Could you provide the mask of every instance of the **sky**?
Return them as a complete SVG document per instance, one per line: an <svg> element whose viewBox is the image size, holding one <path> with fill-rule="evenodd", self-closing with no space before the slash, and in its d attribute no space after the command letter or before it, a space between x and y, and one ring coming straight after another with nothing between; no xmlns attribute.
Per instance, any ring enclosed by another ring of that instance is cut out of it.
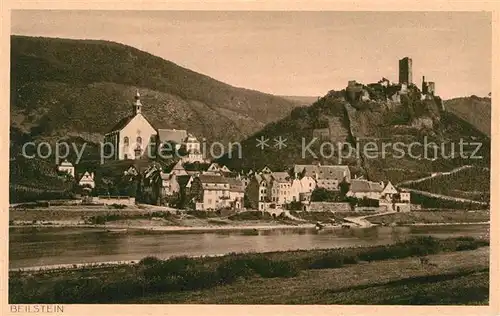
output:
<svg viewBox="0 0 500 316"><path fill-rule="evenodd" d="M491 90L491 59L492 45L491 14L483 12L351 12L325 11L314 12L246 11L93 11L12 10L11 34L79 39L99 39L113 41L132 46L234 86L247 88L278 95L321 96L332 90L342 90L350 79L367 84L385 77L392 81L398 81L398 60L407 56L413 59L413 81L420 86L423 75L436 83L436 93L444 99L471 95L486 96Z"/></svg>

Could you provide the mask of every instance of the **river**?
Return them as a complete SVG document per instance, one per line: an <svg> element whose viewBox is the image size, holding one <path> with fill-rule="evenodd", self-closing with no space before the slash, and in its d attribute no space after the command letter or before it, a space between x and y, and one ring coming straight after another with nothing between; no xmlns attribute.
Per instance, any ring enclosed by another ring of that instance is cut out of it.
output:
<svg viewBox="0 0 500 316"><path fill-rule="evenodd" d="M482 237L489 236L489 225L451 225L447 226L416 226L324 229L318 232L308 228L296 228L283 230L259 231L254 233L240 232L183 233L142 231L108 232L101 228L73 228L65 227L57 228L41 227L9 228L9 269L52 265L117 261L139 260L147 256L155 256L161 258L184 255L192 256L203 255L215 255L233 252L265 252L286 250L381 245L404 240L412 236L431 235L440 238L462 236Z"/></svg>

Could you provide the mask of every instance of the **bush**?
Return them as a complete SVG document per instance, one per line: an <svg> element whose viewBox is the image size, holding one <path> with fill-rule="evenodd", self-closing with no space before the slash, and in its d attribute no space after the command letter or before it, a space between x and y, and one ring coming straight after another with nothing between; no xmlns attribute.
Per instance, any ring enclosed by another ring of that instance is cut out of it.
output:
<svg viewBox="0 0 500 316"><path fill-rule="evenodd" d="M233 259L229 259L228 261L224 262L217 267L217 272L219 276L220 280L222 284L228 284L235 281L239 278L245 278L251 276L254 272L249 264L248 259L240 258Z"/></svg>
<svg viewBox="0 0 500 316"><path fill-rule="evenodd" d="M287 261L281 260L275 261L265 258L255 258L248 261L249 266L259 275L264 278L285 277L292 277L298 275L299 271L298 267Z"/></svg>
<svg viewBox="0 0 500 316"><path fill-rule="evenodd" d="M233 215L228 218L231 220L262 220L266 219L267 220L272 219L272 217L269 213L265 212L257 211L246 211L244 212L238 213Z"/></svg>
<svg viewBox="0 0 500 316"><path fill-rule="evenodd" d="M111 208L118 209L123 209L127 207L126 205L113 203L113 204L110 205Z"/></svg>
<svg viewBox="0 0 500 316"><path fill-rule="evenodd" d="M139 261L139 265L151 265L158 264L162 261L156 257L152 256L149 256L144 258Z"/></svg>
<svg viewBox="0 0 500 316"><path fill-rule="evenodd" d="M198 267L191 269L186 270L179 280L180 290L199 290L213 287L220 283L219 277L216 271L203 266L198 266Z"/></svg>
<svg viewBox="0 0 500 316"><path fill-rule="evenodd" d="M359 261L357 256L355 255L348 255L344 256L343 260L344 264L355 264L359 262L357 261Z"/></svg>
<svg viewBox="0 0 500 316"><path fill-rule="evenodd" d="M143 283L139 280L134 278L128 278L126 279L120 280L104 285L101 295L99 299L101 302L122 300L134 297L139 297L143 296L145 292L145 288Z"/></svg>
<svg viewBox="0 0 500 316"><path fill-rule="evenodd" d="M311 195L311 201L326 202L333 202L338 200L339 198L339 192L335 191L328 190L324 188L318 188L314 189Z"/></svg>
<svg viewBox="0 0 500 316"><path fill-rule="evenodd" d="M459 244L456 248L457 251L474 250L478 248L480 246L476 243L468 243L464 244Z"/></svg>
<svg viewBox="0 0 500 316"><path fill-rule="evenodd" d="M186 212L187 215L191 215L198 218L204 219L212 217L217 217L217 215L215 212L207 211L201 211L191 210Z"/></svg>
<svg viewBox="0 0 500 316"><path fill-rule="evenodd" d="M424 255L433 254L437 253L442 250L439 240L433 237L429 236L425 236L423 237L419 237L413 238L406 242L410 247L412 255Z"/></svg>
<svg viewBox="0 0 500 316"><path fill-rule="evenodd" d="M315 260L309 265L309 269L321 269L338 268L342 267L344 265L344 261L342 257L336 254L326 254Z"/></svg>
<svg viewBox="0 0 500 316"><path fill-rule="evenodd" d="M144 269L142 270L143 276L147 279L161 278L178 275L181 276L185 274L188 269L194 265L194 261L192 259L185 257L178 257L174 258L162 261L162 260L159 261L150 265L144 266Z"/></svg>

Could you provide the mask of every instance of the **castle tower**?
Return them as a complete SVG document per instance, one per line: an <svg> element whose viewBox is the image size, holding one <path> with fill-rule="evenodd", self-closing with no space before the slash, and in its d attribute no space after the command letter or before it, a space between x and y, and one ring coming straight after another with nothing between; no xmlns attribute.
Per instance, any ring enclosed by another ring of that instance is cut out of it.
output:
<svg viewBox="0 0 500 316"><path fill-rule="evenodd" d="M399 60L399 84L401 84L405 83L408 85L412 84L412 59L408 57L402 58L404 59Z"/></svg>
<svg viewBox="0 0 500 316"><path fill-rule="evenodd" d="M138 89L135 96L134 109L134 115L141 113L142 104L141 103L140 98L140 94Z"/></svg>
<svg viewBox="0 0 500 316"><path fill-rule="evenodd" d="M427 93L431 95L434 95L435 93L435 82L428 82L426 83L427 89Z"/></svg>
<svg viewBox="0 0 500 316"><path fill-rule="evenodd" d="M428 92L428 87L426 82L425 81L425 76L422 76L422 89L421 87L422 94L426 95Z"/></svg>

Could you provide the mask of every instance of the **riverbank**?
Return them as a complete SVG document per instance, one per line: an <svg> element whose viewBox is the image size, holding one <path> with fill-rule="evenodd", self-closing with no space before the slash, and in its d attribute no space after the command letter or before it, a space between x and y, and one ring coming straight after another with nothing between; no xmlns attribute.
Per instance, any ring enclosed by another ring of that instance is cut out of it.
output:
<svg viewBox="0 0 500 316"><path fill-rule="evenodd" d="M38 207L32 209L16 208L9 209L9 227L90 227L113 228L145 229L150 230L178 231L187 229L197 231L220 229L260 228L265 226L272 228L286 226L294 227L308 222L292 219L285 216L279 216L275 217L268 213L257 211L246 211L224 215L214 212L187 211L171 209L161 207L141 205L119 209L109 206L54 206L42 208Z"/></svg>
<svg viewBox="0 0 500 316"><path fill-rule="evenodd" d="M321 304L342 303L335 291L340 290L365 289L368 284L390 284L402 280L400 285L412 285L416 282L405 279L417 278L419 285L422 277L436 280L423 282L421 287L436 286L436 281L453 281L473 277L475 272L483 273L488 264L488 241L466 237L442 239L419 237L407 241L391 245L361 248L324 249L242 254L193 258L182 257L164 261L154 258L145 258L138 263L99 267L80 267L50 271L39 271L9 272L9 303L204 303L232 303L249 304L257 302L267 304ZM379 300L386 299L385 304L404 304L387 293L383 295L375 295ZM429 255L430 266L422 266L415 256ZM481 305L487 298L481 289ZM467 304L472 302L459 299L458 304ZM445 295L438 298L442 301L448 299ZM360 304L363 300L354 302Z"/></svg>
<svg viewBox="0 0 500 316"><path fill-rule="evenodd" d="M215 225L209 226L152 226L122 225L116 225L112 224L108 225L97 225L75 224L68 223L60 224L41 224L35 225L27 223L26 225L12 225L8 228L66 228L70 227L79 228L94 228L113 233L117 233L131 231L171 232L176 233L182 232L189 233L202 233L225 232L233 232L277 230L298 229L310 229L315 228L315 224L299 224L291 225L277 224L270 222L265 225L261 225L250 223L241 223L241 225L229 225L219 226ZM340 225L333 225L329 226L325 226L324 229L329 229L341 227Z"/></svg>
<svg viewBox="0 0 500 316"><path fill-rule="evenodd" d="M364 227L377 226L467 225L482 224L489 224L490 211L442 210L429 210L415 211L404 213L376 214L369 212L291 212L292 218L285 216L275 217L266 212L254 211L246 211L223 216L214 212L183 211L161 207L141 205L122 209L116 209L110 206L54 206L43 208L37 207L33 209L10 208L9 227L13 228L28 227L67 227L96 228L106 230L144 230L149 231L199 233L219 231L231 231L300 228L312 228L317 222L321 222L325 229L336 228L345 225Z"/></svg>
<svg viewBox="0 0 500 316"><path fill-rule="evenodd" d="M423 211L402 212L383 215L376 215L364 217L364 218L373 224L380 225L439 225L480 224L488 224L490 220L490 214L489 210L476 210L472 211L466 210L421 210Z"/></svg>

